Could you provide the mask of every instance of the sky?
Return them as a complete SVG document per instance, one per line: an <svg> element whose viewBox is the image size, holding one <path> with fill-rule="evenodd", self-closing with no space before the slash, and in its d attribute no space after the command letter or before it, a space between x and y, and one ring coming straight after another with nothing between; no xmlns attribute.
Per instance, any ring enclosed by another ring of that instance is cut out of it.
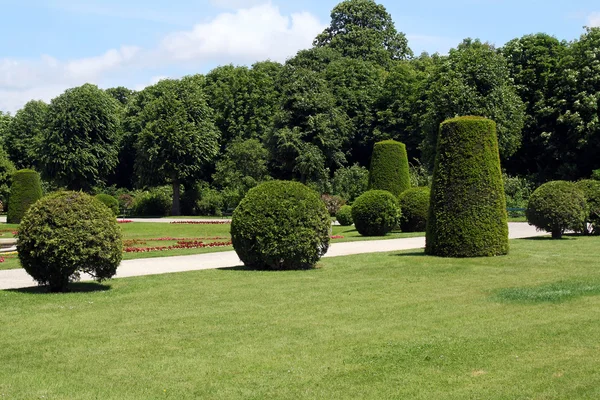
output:
<svg viewBox="0 0 600 400"><path fill-rule="evenodd" d="M247 65L267 59L284 62L299 50L311 47L312 39L329 24L331 11L339 1L331 0L284 1L277 0L0 0L0 111L14 113L29 100L43 100L47 102L71 87L92 83L102 88L121 86L139 90L164 78L178 78L187 74L206 73L217 66L226 64ZM568 41L577 39L584 31L584 26L600 26L600 2L593 0L566 1L562 0L378 0L392 16L397 30L405 33L414 52L445 53L467 37L478 38L500 47L509 40L531 33L544 32Z"/></svg>

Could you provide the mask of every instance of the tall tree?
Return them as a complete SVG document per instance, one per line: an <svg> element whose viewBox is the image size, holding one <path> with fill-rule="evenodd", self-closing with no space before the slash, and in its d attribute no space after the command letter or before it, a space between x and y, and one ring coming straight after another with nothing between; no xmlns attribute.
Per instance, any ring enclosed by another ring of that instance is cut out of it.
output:
<svg viewBox="0 0 600 400"><path fill-rule="evenodd" d="M386 66L393 60L406 59L412 57L412 52L408 46L408 42L404 34L396 31L392 18L383 5L378 4L373 0L347 0L338 4L331 12L331 23L314 41L314 45L318 47L329 47L337 51L343 56L370 61Z"/></svg>
<svg viewBox="0 0 600 400"><path fill-rule="evenodd" d="M129 102L131 98L135 95L135 91L122 86L118 86L120 87L109 88L104 91L120 103L121 105L126 106Z"/></svg>
<svg viewBox="0 0 600 400"><path fill-rule="evenodd" d="M38 164L36 150L39 146L40 141L47 122L48 112L49 107L45 102L33 100L25 104L24 107L17 112L9 125L5 130L4 135L4 146L11 160L17 169L36 168Z"/></svg>
<svg viewBox="0 0 600 400"><path fill-rule="evenodd" d="M153 87L147 88L149 97L160 94L144 105L136 119L140 130L136 142L136 151L135 169L140 182L145 185L172 184L173 190L172 215L180 215L180 189L183 182L196 180L201 176L207 163L214 159L218 151L219 132L215 125L211 109L207 106L202 87L203 79L199 76L191 76L178 80L163 80Z"/></svg>
<svg viewBox="0 0 600 400"><path fill-rule="evenodd" d="M449 55L441 61L427 83L427 95L426 112L423 118L423 128L425 132L423 147L424 161L431 167L435 153L439 127L444 120L452 117L470 115L488 117L496 122L501 157L505 160L516 152L520 145L524 118L524 106L510 78L506 61L502 55L498 53L492 45L475 40L465 39L457 48L450 50Z"/></svg>
<svg viewBox="0 0 600 400"><path fill-rule="evenodd" d="M48 111L48 119L47 128L43 130L37 151L37 156L42 174L48 180L72 190L87 190L104 181L117 164L119 131L120 127L118 102L95 85L86 84L77 88L69 89L51 101Z"/></svg>
<svg viewBox="0 0 600 400"><path fill-rule="evenodd" d="M0 139L2 138L5 130L8 126L12 118L10 114L0 111Z"/></svg>

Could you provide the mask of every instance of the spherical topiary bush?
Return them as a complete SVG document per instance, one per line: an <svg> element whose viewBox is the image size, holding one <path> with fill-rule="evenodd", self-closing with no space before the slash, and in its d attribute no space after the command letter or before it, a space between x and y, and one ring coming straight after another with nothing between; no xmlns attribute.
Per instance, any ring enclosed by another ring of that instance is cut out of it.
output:
<svg viewBox="0 0 600 400"><path fill-rule="evenodd" d="M600 235L600 181L588 179L576 182L576 186L583 191L586 202L586 209L587 215L585 223L581 230L585 234L592 233L596 235ZM591 231L590 233L589 225L591 225Z"/></svg>
<svg viewBox="0 0 600 400"><path fill-rule="evenodd" d="M535 226L539 230L551 232L553 239L560 239L566 230L580 230L583 225L586 218L586 203L583 191L577 187L574 183L565 181L551 181L542 185L534 191L529 200L526 215L529 224Z"/></svg>
<svg viewBox="0 0 600 400"><path fill-rule="evenodd" d="M384 190L371 190L358 197L352 205L352 217L356 228L359 233L364 236L383 236L391 231L397 226L400 215L400 208L396 197L388 191Z"/></svg>
<svg viewBox="0 0 600 400"><path fill-rule="evenodd" d="M352 213L352 207L348 205L343 205L338 211L336 215L336 218L338 222L341 226L349 226L353 224Z"/></svg>
<svg viewBox="0 0 600 400"><path fill-rule="evenodd" d="M47 285L51 291L66 291L69 282L79 279L80 273L88 273L99 281L110 278L115 274L122 257L122 240L121 231L114 216L110 210L92 197L84 193L67 191L54 193L45 197L33 205L24 216L20 224L17 246L18 254L22 267L41 285Z"/></svg>
<svg viewBox="0 0 600 400"><path fill-rule="evenodd" d="M423 232L426 230L426 226L429 208L430 194L430 189L427 187L417 187L409 189L401 194L399 197L399 202L402 212L400 220L400 227L403 232Z"/></svg>
<svg viewBox="0 0 600 400"><path fill-rule="evenodd" d="M331 219L325 206L316 192L297 182L275 180L264 183L250 190L232 214L231 233L233 246L239 257L246 266L251 268L280 270L313 268L329 247Z"/></svg>
<svg viewBox="0 0 600 400"><path fill-rule="evenodd" d="M392 140L386 140L375 144L373 151L369 174L369 190L389 190L393 195L397 196L404 191L410 188L410 179L408 159L406 150L406 146L402 143Z"/></svg>
<svg viewBox="0 0 600 400"><path fill-rule="evenodd" d="M9 200L9 207L7 217L7 222L9 223L18 224L29 207L42 197L42 193L41 180L39 174L35 171L27 169L15 171L13 176Z"/></svg>
<svg viewBox="0 0 600 400"><path fill-rule="evenodd" d="M95 196L96 199L108 207L113 213L116 217L119 213L119 202L117 199L110 195L106 194L99 194Z"/></svg>
<svg viewBox="0 0 600 400"><path fill-rule="evenodd" d="M509 251L506 202L501 171L495 122L481 117L460 117L445 121L440 127L437 151L434 168L426 233L426 254L447 257L472 257L504 255Z"/></svg>

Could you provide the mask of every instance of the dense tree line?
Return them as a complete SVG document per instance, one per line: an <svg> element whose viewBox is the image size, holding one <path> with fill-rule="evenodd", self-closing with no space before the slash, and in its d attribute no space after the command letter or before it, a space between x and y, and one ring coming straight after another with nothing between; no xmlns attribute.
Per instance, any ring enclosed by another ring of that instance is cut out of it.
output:
<svg viewBox="0 0 600 400"><path fill-rule="evenodd" d="M458 115L484 116L496 121L503 169L512 176L524 177L537 184L553 179L577 179L587 177L600 167L600 54L600 28L587 28L581 37L568 43L542 33L515 38L500 48L479 40L466 39L446 55L413 54L404 33L398 32L385 8L371 0L345 0L333 9L329 26L315 38L312 48L301 51L283 64L270 61L257 62L250 67L229 65L218 67L206 74L162 81L137 92L122 87L103 90L88 84L69 90L49 102L31 101L13 116L0 112L0 137L10 160L18 168L36 168L51 186L88 191L112 185L125 188L171 185L173 192L172 213L179 214L179 191L199 192L198 181L223 193L224 208L234 207L248 190L259 182L273 178L299 180L324 192L356 197L375 142L390 138L405 143L411 164L431 170L440 122Z"/></svg>

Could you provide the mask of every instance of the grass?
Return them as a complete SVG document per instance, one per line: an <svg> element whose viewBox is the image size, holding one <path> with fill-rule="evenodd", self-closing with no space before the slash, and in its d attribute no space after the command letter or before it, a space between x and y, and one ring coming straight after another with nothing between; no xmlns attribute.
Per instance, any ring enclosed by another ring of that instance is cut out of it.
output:
<svg viewBox="0 0 600 400"><path fill-rule="evenodd" d="M600 297L586 290L586 296L563 297L560 301L514 301L498 295L507 290L546 288L571 282L571 288L581 288L580 283L600 283L600 263L597 253L600 237L578 237L557 241L543 239L511 241L511 253L501 258L449 259L426 257L421 252L409 251L323 259L316 271L258 272L235 268L115 280L101 286L90 284L75 286L76 293L48 295L32 289L0 292L0 366L0 398L21 399L43 398L56 399L197 399L293 399L596 399L600 397L600 372L597 367L600 348Z"/></svg>
<svg viewBox="0 0 600 400"><path fill-rule="evenodd" d="M148 240L168 237L175 238L211 238L218 237L224 239L212 240L203 240L207 242L219 242L230 241L230 224L179 224L135 222L121 225L124 240L143 239L144 243L132 247L144 247L167 246L175 243L175 241L158 241ZM233 250L232 246L192 249L182 249L136 253L125 253L122 259L127 260L143 258L151 258L199 254ZM409 233L393 232L384 237L363 237L352 227L332 226L332 235L342 235L344 239L333 239L330 243L353 241L404 238L419 236L424 236L424 233ZM17 255L4 256L5 261L0 264L0 270L21 268ZM12 236L8 229L16 229L19 225L15 225L5 229L5 234Z"/></svg>

